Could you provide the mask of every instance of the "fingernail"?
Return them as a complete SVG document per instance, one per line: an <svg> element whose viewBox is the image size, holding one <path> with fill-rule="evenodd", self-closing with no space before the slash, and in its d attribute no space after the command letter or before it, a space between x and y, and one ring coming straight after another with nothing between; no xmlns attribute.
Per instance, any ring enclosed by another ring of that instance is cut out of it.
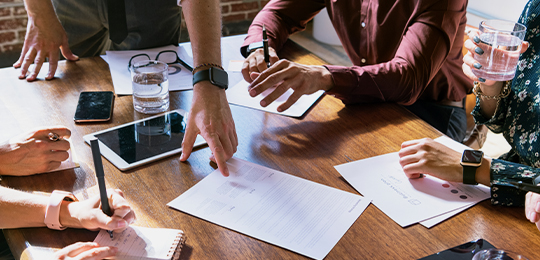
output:
<svg viewBox="0 0 540 260"><path fill-rule="evenodd" d="M485 83L483 82L487 81L483 78L478 78L478 81Z"/></svg>
<svg viewBox="0 0 540 260"><path fill-rule="evenodd" d="M483 68L481 67L483 66L479 63L474 63L473 66L477 69Z"/></svg>
<svg viewBox="0 0 540 260"><path fill-rule="evenodd" d="M475 50L476 53L480 55L484 54L484 52L480 47L476 47Z"/></svg>
<svg viewBox="0 0 540 260"><path fill-rule="evenodd" d="M266 106L266 102L264 101L262 101L260 102L261 106L265 107Z"/></svg>
<svg viewBox="0 0 540 260"><path fill-rule="evenodd" d="M254 97L255 95L256 97L256 91L254 90L250 90L249 92L250 96Z"/></svg>
<svg viewBox="0 0 540 260"><path fill-rule="evenodd" d="M473 40L475 43L479 43L480 42L480 38L478 36L474 36L473 39Z"/></svg>
<svg viewBox="0 0 540 260"><path fill-rule="evenodd" d="M117 223L117 228L123 228L127 226L127 222L124 220L122 220Z"/></svg>

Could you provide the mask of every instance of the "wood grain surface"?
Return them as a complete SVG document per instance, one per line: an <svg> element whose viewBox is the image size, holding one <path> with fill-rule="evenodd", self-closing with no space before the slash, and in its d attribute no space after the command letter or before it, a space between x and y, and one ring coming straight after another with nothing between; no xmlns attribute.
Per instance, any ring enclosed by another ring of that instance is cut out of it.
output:
<svg viewBox="0 0 540 260"><path fill-rule="evenodd" d="M436 138L442 134L400 106L392 103L380 104L364 104L345 106L332 96L324 96L303 118L296 119L231 105L239 141L238 151L235 157L352 193L357 193L333 167L346 162L347 156L355 160L398 151L403 141L427 137ZM133 111L132 96L115 96L113 118L106 123L74 123L73 118L80 91L114 90L108 66L100 57L71 62L61 61L55 80L28 83L17 78L19 71L12 68L1 69L0 120L0 132L4 138L41 126L62 125L69 127L72 132L71 143L80 168L26 177L4 177L2 185L23 190L51 192L56 189L71 191L88 197L88 189L95 189L96 184L90 147L81 139L84 135L146 117ZM247 236L170 208L166 204L187 190L214 170L217 166L209 161L210 151L207 145L195 150L186 163L179 162L179 154L123 173L104 159L107 187L122 189L136 212L138 226L173 228L181 229L189 236L181 255L181 259L305 259L301 255ZM430 229L417 224L403 229L373 205L369 206L328 255L325 259L417 259L478 238L484 238L497 247L518 251L532 259L540 259L540 231L525 219L523 208L492 207L489 201L485 201ZM56 231L45 228L23 228L3 231L16 259L39 259L39 248L60 248L78 241L92 241L98 232L72 229ZM280 56L304 64L319 65L325 62L289 40ZM192 91L171 92L171 109L190 110Z"/></svg>

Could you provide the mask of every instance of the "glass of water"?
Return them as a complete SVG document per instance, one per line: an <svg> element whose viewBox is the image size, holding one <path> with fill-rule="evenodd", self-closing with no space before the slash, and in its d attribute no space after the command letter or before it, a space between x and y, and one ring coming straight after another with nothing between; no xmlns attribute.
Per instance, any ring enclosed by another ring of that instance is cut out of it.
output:
<svg viewBox="0 0 540 260"><path fill-rule="evenodd" d="M522 44L526 31L526 27L522 24L501 20L485 20L480 23L479 27L480 35L479 34L480 42L479 47L483 50L483 54L474 53L474 58L483 66L479 69L473 68L473 72L477 77L491 80L500 81L510 80L514 78L516 69L519 59Z"/></svg>
<svg viewBox="0 0 540 260"><path fill-rule="evenodd" d="M132 64L131 71L134 109L138 112L146 114L153 114L163 112L169 110L169 92L168 69L168 65L164 62L152 60L144 60Z"/></svg>

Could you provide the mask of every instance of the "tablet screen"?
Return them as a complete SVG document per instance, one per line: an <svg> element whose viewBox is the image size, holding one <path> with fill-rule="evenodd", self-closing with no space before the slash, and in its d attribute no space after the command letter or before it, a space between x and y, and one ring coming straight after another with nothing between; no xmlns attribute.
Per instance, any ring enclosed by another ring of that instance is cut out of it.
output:
<svg viewBox="0 0 540 260"><path fill-rule="evenodd" d="M168 152L177 149L181 148L183 138L186 124L182 115L177 112L173 112L164 115L124 126L110 131L95 135L99 140L113 151L125 161L130 164Z"/></svg>

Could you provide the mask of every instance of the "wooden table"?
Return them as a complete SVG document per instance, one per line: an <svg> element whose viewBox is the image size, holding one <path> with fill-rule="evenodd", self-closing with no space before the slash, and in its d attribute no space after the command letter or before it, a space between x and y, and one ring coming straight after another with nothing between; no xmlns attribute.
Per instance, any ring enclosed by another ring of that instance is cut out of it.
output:
<svg viewBox="0 0 540 260"><path fill-rule="evenodd" d="M235 157L298 176L313 181L353 193L357 193L332 166L346 162L346 156L356 160L397 151L403 141L425 137L436 138L442 134L397 104L369 104L345 106L337 99L326 95L303 119L296 119L231 105L239 140L238 150ZM79 92L95 90L113 90L108 65L100 58L83 58L76 62L60 62L57 80L30 82L16 79L19 71L9 68L0 70L2 81L0 100L0 131L5 138L34 127L52 125L65 125L72 130L72 145L81 168L27 177L4 177L3 185L24 190L50 192L55 189L82 192L96 184L90 147L83 142L82 136L94 132L129 122L143 117L133 111L132 96L116 96L113 118L107 123L74 124L73 117ZM182 229L189 237L182 253L182 259L301 259L305 257L167 207L166 204L187 190L215 169L215 165L209 163L210 149L206 146L194 151L187 163L180 163L178 155L123 173L104 159L107 185L124 191L138 217L136 225ZM485 238L497 247L518 251L532 259L540 259L540 231L525 219L523 208L492 207L488 200L430 229L418 225L402 228L371 204L328 255L326 259L416 259L479 238ZM60 248L77 241L92 241L97 233L92 231L71 229L55 231L44 228L3 230L14 255L29 260L36 248L45 247ZM289 41L280 56L305 64L323 64L322 60ZM192 95L191 91L171 92L171 109L189 109Z"/></svg>

